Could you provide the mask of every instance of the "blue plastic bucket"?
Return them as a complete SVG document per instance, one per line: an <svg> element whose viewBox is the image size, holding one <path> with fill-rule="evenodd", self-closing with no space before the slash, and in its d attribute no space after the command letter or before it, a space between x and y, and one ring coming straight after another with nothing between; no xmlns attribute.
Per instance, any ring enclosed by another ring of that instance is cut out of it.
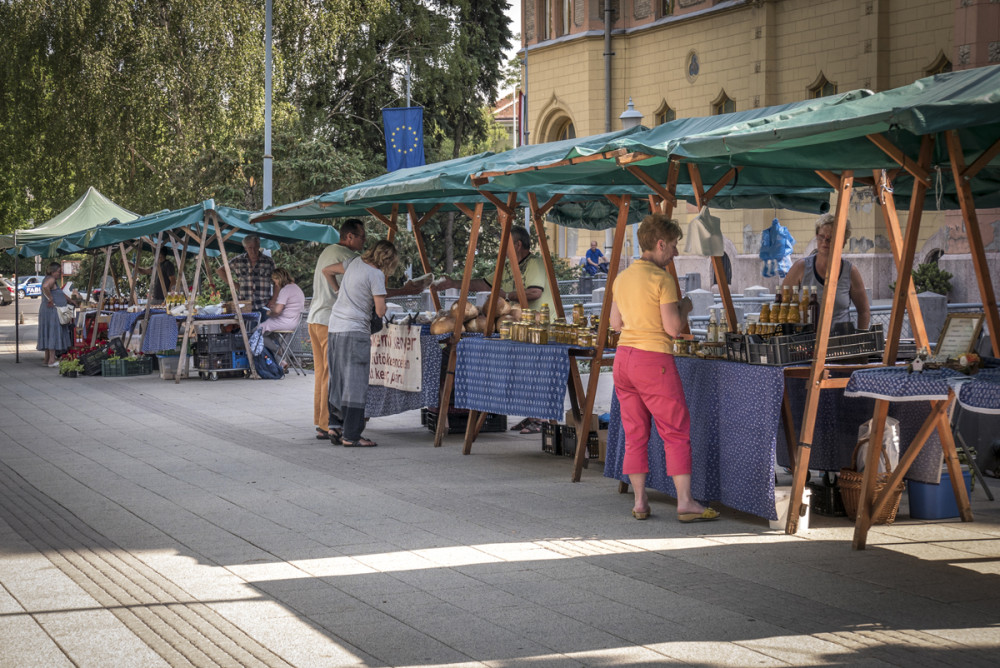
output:
<svg viewBox="0 0 1000 668"><path fill-rule="evenodd" d="M923 483L910 480L907 485L908 489L909 509L910 517L914 519L942 519L959 517L959 512L948 472L942 471L940 484ZM967 494L971 494L971 487L972 473L968 470L963 470Z"/></svg>

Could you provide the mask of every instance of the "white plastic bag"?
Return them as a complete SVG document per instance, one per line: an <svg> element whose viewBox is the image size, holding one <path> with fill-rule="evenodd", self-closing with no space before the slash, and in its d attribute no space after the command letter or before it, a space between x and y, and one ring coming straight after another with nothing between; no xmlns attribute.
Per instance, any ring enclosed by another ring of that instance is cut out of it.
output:
<svg viewBox="0 0 1000 668"><path fill-rule="evenodd" d="M900 451L900 436L899 421L891 417L886 417L885 428L883 434L883 448L888 458L891 469L895 470L898 464ZM872 426L872 420L869 420L859 427L858 441L863 442L857 460L857 472L863 471L867 460L867 452L869 444L869 437ZM886 473L885 458L880 456L879 463L879 473Z"/></svg>

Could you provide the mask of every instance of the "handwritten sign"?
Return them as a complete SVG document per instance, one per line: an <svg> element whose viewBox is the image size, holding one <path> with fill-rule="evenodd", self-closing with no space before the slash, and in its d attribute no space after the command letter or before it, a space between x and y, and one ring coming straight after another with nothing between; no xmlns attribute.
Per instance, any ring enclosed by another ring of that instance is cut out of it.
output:
<svg viewBox="0 0 1000 668"><path fill-rule="evenodd" d="M420 327L394 324L387 324L380 333L372 335L370 363L369 385L378 385L409 392L420 392L422 388L422 377Z"/></svg>
<svg viewBox="0 0 1000 668"><path fill-rule="evenodd" d="M958 357L971 351L977 340L983 323L983 313L953 313L948 315L937 344L935 359L942 361Z"/></svg>

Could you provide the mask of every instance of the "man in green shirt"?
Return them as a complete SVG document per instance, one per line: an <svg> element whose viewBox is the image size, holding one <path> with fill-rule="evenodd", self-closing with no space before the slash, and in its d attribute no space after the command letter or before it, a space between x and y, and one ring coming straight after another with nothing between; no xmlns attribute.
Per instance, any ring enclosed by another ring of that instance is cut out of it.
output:
<svg viewBox="0 0 1000 668"><path fill-rule="evenodd" d="M526 228L519 226L512 226L511 233L513 243L524 285L527 299L527 309L539 309L544 303L553 306L551 288L543 260L540 256L532 254L530 236ZM515 303L518 299L510 265L506 261L500 287L500 296ZM473 278L469 287L470 292L490 291L492 287L490 282L481 278ZM451 279L441 279L432 286L437 290L455 288L460 289L462 282Z"/></svg>

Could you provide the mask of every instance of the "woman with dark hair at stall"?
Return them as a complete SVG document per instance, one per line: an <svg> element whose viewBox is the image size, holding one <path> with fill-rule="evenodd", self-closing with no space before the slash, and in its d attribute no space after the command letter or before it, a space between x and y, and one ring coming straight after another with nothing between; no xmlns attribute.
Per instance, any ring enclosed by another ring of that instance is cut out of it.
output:
<svg viewBox="0 0 1000 668"><path fill-rule="evenodd" d="M371 323L373 314L381 318L386 312L386 278L396 270L399 260L397 249L391 242L382 239L361 256L341 264L345 267L340 283L337 300L332 309L328 326L328 342L330 437L332 442L347 447L373 447L378 444L362 436L365 420L365 408L369 377L369 366L371 346ZM336 289L334 281L328 276Z"/></svg>
<svg viewBox="0 0 1000 668"><path fill-rule="evenodd" d="M73 303L62 290L61 282L62 276L62 265L58 262L51 262L47 268L47 273L41 285L42 301L39 309L37 342L36 349L45 351L44 364L49 367L58 367L57 354L72 347L74 342L73 323L64 325L60 322L57 308Z"/></svg>

